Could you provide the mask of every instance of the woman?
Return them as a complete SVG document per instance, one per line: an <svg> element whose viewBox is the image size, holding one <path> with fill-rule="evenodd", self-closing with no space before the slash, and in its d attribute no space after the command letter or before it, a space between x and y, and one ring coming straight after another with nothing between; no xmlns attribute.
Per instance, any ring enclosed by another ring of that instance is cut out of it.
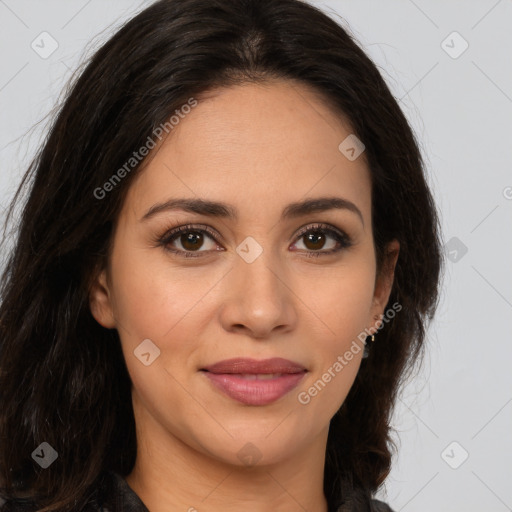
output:
<svg viewBox="0 0 512 512"><path fill-rule="evenodd" d="M316 8L297 0L160 0L141 12L100 48L73 84L44 144L26 174L10 212L31 178L30 189L2 282L0 376L0 493L6 502L1 510L172 511L176 510L371 511L392 509L373 497L390 471L393 446L389 423L399 385L422 356L426 325L436 309L441 265L438 219L415 136L374 64L340 26Z"/></svg>

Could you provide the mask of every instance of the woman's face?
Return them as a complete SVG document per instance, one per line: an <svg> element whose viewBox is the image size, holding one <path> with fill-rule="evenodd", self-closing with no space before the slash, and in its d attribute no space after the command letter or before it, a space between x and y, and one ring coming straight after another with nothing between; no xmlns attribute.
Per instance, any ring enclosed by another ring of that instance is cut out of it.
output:
<svg viewBox="0 0 512 512"><path fill-rule="evenodd" d="M118 330L133 388L134 408L138 431L147 436L158 433L220 461L240 465L252 460L261 464L279 462L321 439L324 449L330 419L345 400L360 366L365 328L376 327L375 316L383 313L391 289L392 271L377 281L371 219L371 183L364 153L353 160L351 150L338 148L352 131L310 90L288 81L264 85L247 85L219 90L203 99L181 119L130 188L116 227L109 268L102 273L91 293L91 310L101 325ZM184 199L226 205L202 208L202 213L157 205ZM301 202L324 199L338 199L338 207L300 208ZM215 363L236 358L249 358L248 367L237 363L211 368ZM285 363L258 366L253 363L274 358L286 359ZM191 224L181 233L169 234L172 229Z"/></svg>

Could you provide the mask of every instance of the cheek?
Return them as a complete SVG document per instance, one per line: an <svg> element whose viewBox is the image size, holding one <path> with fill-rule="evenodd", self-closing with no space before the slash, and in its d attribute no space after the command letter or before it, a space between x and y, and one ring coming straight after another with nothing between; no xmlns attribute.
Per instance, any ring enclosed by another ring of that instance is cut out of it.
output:
<svg viewBox="0 0 512 512"><path fill-rule="evenodd" d="M347 267L342 271L331 274L330 279L317 279L318 286L306 302L312 305L315 315L312 315L311 326L316 325L318 330L310 326L311 338L315 339L313 357L313 371L298 393L296 398L303 408L302 413L321 425L327 423L343 403L353 384L361 363L364 347L362 342L366 337L364 330L367 326L368 316L372 302L374 278L371 264Z"/></svg>
<svg viewBox="0 0 512 512"><path fill-rule="evenodd" d="M157 403L179 403L187 401L175 399L181 394L179 382L183 382L188 370L187 364L194 349L194 317L201 312L200 300L207 290L207 283L200 286L192 286L185 273L171 272L168 267L154 259L150 261L147 250L132 250L124 252L120 248L112 258L112 280L115 284L112 297L115 318L125 360L133 385L146 408L151 409L154 414L159 414Z"/></svg>
<svg viewBox="0 0 512 512"><path fill-rule="evenodd" d="M130 337L161 339L181 325L183 318L200 303L201 299L209 288L209 280L199 279L190 280L190 275L185 271L176 271L171 269L164 258L150 258L155 255L145 249L139 251L131 249L123 254L121 250L112 256L113 280L116 284L113 295L113 304L115 317L121 328L128 332Z"/></svg>
<svg viewBox="0 0 512 512"><path fill-rule="evenodd" d="M191 270L186 268L171 268L166 259L160 256L155 258L155 251L139 250L124 251L120 250L112 258L112 274L115 285L113 296L114 313L125 359L134 384L142 390L149 380L162 378L166 389L174 387L166 370L179 379L184 378L193 366L195 352L200 346L198 334L204 324L210 320L211 311L206 311L205 299L220 277L207 269L200 275L196 272L191 280ZM146 367L135 356L142 351L143 342L158 355L150 366ZM156 348L144 341L149 339ZM152 382L151 387L158 386L158 382Z"/></svg>
<svg viewBox="0 0 512 512"><path fill-rule="evenodd" d="M348 394L359 369L364 348L363 341L366 337L364 329L370 326L368 320L372 304L375 276L374 260L370 257L365 257L361 253L347 260L347 264L334 269L321 276L316 276L315 287L310 287L309 295L304 288L301 293L308 299L304 301L312 311L309 330L312 339L316 337L314 355L314 370L302 390L304 394L298 399L303 405L310 404L312 410L326 418L335 413ZM306 285L308 280L303 280Z"/></svg>
<svg viewBox="0 0 512 512"><path fill-rule="evenodd" d="M324 334L324 339L332 341L333 348L340 348L367 327L368 317L372 304L375 279L375 270L370 257L366 259L354 257L352 262L342 266L326 270L325 274L315 276L313 280L302 278L303 288L298 293L299 297L304 297L304 302L311 311L311 322L316 323Z"/></svg>

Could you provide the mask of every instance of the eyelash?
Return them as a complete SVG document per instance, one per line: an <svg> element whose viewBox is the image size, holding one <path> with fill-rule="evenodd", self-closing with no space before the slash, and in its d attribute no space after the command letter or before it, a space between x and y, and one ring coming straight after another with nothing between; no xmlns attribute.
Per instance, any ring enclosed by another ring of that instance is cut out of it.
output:
<svg viewBox="0 0 512 512"><path fill-rule="evenodd" d="M194 225L189 224L168 230L157 240L157 245L164 247L165 250L184 258L202 257L211 251L186 251L172 248L168 245L179 235L190 232L206 234L210 237L217 243L217 234L206 225ZM350 237L342 231L325 224L320 223L307 226L300 229L296 237L296 241L310 232L320 232L331 235L339 245L337 248L324 251L308 251L308 257L312 257L327 256L339 252L352 246L352 241Z"/></svg>

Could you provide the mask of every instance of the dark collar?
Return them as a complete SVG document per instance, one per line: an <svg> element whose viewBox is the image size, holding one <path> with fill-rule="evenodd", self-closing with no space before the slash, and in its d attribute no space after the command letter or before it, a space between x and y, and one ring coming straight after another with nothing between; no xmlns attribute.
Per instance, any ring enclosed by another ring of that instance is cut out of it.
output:
<svg viewBox="0 0 512 512"><path fill-rule="evenodd" d="M137 494L131 489L124 477L114 471L108 471L106 476L100 497L100 506L96 510L99 512L149 512L149 511ZM373 512L394 512L386 503L375 499L371 501L370 510ZM347 510L347 507L341 507L337 510L340 512ZM362 510L362 508L356 507L354 508L350 507L351 510Z"/></svg>
<svg viewBox="0 0 512 512"><path fill-rule="evenodd" d="M149 511L137 494L131 489L124 477L114 471L109 471L106 476L102 494L100 498L100 507L97 512L149 512Z"/></svg>

